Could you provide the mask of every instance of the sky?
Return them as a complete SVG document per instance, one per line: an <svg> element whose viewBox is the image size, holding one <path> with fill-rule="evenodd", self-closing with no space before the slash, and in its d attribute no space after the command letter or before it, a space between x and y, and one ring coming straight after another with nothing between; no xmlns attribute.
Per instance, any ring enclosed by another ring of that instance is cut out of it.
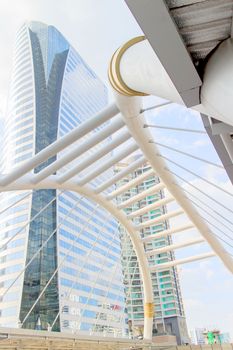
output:
<svg viewBox="0 0 233 350"><path fill-rule="evenodd" d="M15 33L20 25L26 20L38 20L55 26L67 39L102 80L108 85L107 76L107 70L110 59L114 51L122 44L133 37L140 35L141 31L123 0L0 0L0 7L0 103L0 130L3 130L11 72L11 67ZM188 327L190 329L196 327L218 327L224 332L230 332L233 341L233 278L218 258L213 258L178 267ZM153 128L152 133L156 141L188 152L221 164L207 136L187 133L181 133ZM197 113L180 106L172 104L171 105L150 111L147 116L148 122L152 124L168 125L177 127L203 129L200 117ZM232 186L224 171L220 169L194 160L165 149L161 147L161 152L189 169L194 171L226 189L232 193ZM168 166L175 172L231 208L233 201L232 197L203 182L186 172L173 165ZM211 201L205 202L233 223L233 215ZM189 248L188 253L198 254L210 250L206 243ZM149 106L159 103L159 98L145 98L145 106ZM233 237L230 224L226 227L217 223L219 227ZM177 258L187 256L187 251L179 250L176 254ZM197 191L193 190L188 184L184 187L194 194L199 195ZM174 239L175 243L180 241L183 236L177 235ZM183 220L179 218L170 222L176 224ZM196 232L189 232L189 236L197 237ZM229 251L233 254L233 248L226 246ZM222 237L222 232L215 231ZM199 197L206 201L206 197ZM201 214L208 217L206 213Z"/></svg>

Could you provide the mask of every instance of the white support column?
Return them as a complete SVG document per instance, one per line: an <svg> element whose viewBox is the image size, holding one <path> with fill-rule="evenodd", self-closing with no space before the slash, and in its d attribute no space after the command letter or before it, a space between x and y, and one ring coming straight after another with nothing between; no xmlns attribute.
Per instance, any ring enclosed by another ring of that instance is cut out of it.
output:
<svg viewBox="0 0 233 350"><path fill-rule="evenodd" d="M131 173L141 166L146 162L146 159L143 155L135 161L133 162L129 165L126 168L115 175L110 179L99 186L94 190L96 194L97 193L101 193L102 192L111 186L115 184L120 180L125 177L126 177Z"/></svg>
<svg viewBox="0 0 233 350"><path fill-rule="evenodd" d="M136 202L139 202L137 201L141 200L150 195L154 195L155 194L159 191L163 189L166 186L162 183L160 183L156 185L149 188L150 189L145 190L134 196L125 201L118 205L118 209L122 209L130 206Z"/></svg>
<svg viewBox="0 0 233 350"><path fill-rule="evenodd" d="M171 267L179 265L196 261L213 257L216 257L216 255L214 252L210 252L208 253L202 254L195 256L190 257L176 260L165 263L159 264L150 268L151 272L159 271L160 270L167 269Z"/></svg>
<svg viewBox="0 0 233 350"><path fill-rule="evenodd" d="M73 177L77 175L82 171L87 168L101 158L113 150L131 137L131 136L126 129L114 138L114 140L107 144L103 146L98 150L89 155L83 160L75 166L70 169L59 177L59 181L62 183Z"/></svg>
<svg viewBox="0 0 233 350"><path fill-rule="evenodd" d="M44 149L22 164L14 168L11 173L7 175L3 175L0 179L0 186L8 185L32 170L45 161L82 137L86 135L86 134L102 124L116 115L120 112L115 104L111 104L96 115L80 125L64 136L48 146Z"/></svg>
<svg viewBox="0 0 233 350"><path fill-rule="evenodd" d="M169 197L164 198L155 202L140 209L136 210L126 216L129 218L134 218L142 215L149 212L150 211L160 207L169 203L175 200L173 197L169 196Z"/></svg>
<svg viewBox="0 0 233 350"><path fill-rule="evenodd" d="M112 199L117 196L124 192L128 191L129 189L133 188L144 181L151 176L154 176L155 174L153 169L151 169L149 170L137 177L118 188L107 195L107 199Z"/></svg>
<svg viewBox="0 0 233 350"><path fill-rule="evenodd" d="M155 237L157 240L157 238L166 237L166 236L182 232L188 230L193 229L196 227L192 224L189 224L181 226L175 228L169 229L159 232L154 235L152 235L142 238L143 243L154 241Z"/></svg>
<svg viewBox="0 0 233 350"><path fill-rule="evenodd" d="M111 160L106 160L108 161L102 163L101 165L97 167L95 171L89 173L83 178L76 182L80 186L82 186L88 183L98 176L121 160L125 158L131 154L138 149L138 145L134 142L130 143L132 144L127 145L127 147L122 151L121 151L114 156L109 159Z"/></svg>
<svg viewBox="0 0 233 350"><path fill-rule="evenodd" d="M192 245L202 243L206 241L202 238L196 238L198 239L194 239L181 243L169 245L165 247L160 248L151 250L151 251L146 252L147 256L152 256L163 253L171 251Z"/></svg>
<svg viewBox="0 0 233 350"><path fill-rule="evenodd" d="M182 210L175 210L177 211L172 211L163 215L161 215L153 219L149 220L147 220L143 222L142 223L135 226L138 230L142 229L142 228L150 226L164 221L170 218L178 216L184 214L184 211Z"/></svg>
<svg viewBox="0 0 233 350"><path fill-rule="evenodd" d="M72 150L63 155L61 158L52 163L35 175L34 180L33 178L34 183L37 183L56 172L56 171L80 156L94 146L102 141L106 138L111 135L124 126L124 123L121 116L116 116L111 123L96 133L92 135L86 140L82 143L78 145Z"/></svg>

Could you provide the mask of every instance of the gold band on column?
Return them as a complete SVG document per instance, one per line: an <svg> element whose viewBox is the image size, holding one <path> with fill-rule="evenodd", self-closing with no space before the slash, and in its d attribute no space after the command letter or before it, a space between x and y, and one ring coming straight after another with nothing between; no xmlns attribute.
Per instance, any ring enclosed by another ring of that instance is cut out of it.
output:
<svg viewBox="0 0 233 350"><path fill-rule="evenodd" d="M144 306L144 317L147 318L153 318L154 314L154 304L152 303L145 303Z"/></svg>
<svg viewBox="0 0 233 350"><path fill-rule="evenodd" d="M120 73L120 62L122 57L126 50L135 44L146 39L145 38L144 36L139 36L128 41L113 54L109 67L108 74L109 80L113 88L121 94L128 96L147 96L147 94L134 90L127 86L123 80Z"/></svg>

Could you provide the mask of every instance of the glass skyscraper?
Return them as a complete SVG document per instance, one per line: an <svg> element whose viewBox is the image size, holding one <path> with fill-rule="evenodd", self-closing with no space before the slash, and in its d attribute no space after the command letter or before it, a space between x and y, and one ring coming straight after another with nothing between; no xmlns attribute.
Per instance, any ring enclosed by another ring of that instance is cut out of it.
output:
<svg viewBox="0 0 233 350"><path fill-rule="evenodd" d="M118 224L116 220L90 200L80 197L77 193L52 190L10 192L1 196L2 207L5 208L16 202L12 208L1 213L0 242L0 316L0 326L19 327L34 329L51 329L55 331L80 332L97 334L104 331L106 335L124 335L126 329L125 312L125 298L121 262L121 251ZM3 169L4 173L8 173L15 166L22 163L99 111L107 105L107 91L104 85L65 38L53 27L37 22L30 22L24 24L17 33L7 115ZM38 167L36 173L57 158L51 157L48 161ZM112 170L104 175L111 176ZM57 156L62 157L65 151ZM72 163L61 171L66 170Z"/></svg>
<svg viewBox="0 0 233 350"><path fill-rule="evenodd" d="M176 335L178 344L184 343L188 343L189 341L181 294L178 275L175 267L166 268L158 272L152 272L151 275L154 297L154 318L153 322L154 334L169 334ZM121 227L122 259L124 274L124 280L126 288L126 296L129 325L133 334L138 336L143 333L143 326L144 320L143 305L144 303L142 283L138 262L129 236L125 230ZM166 219L158 223L147 227L141 230L141 237L154 236L154 240L144 244L144 248L147 253L151 250L164 247L172 243L170 235L164 237L156 238L156 234L169 228L169 223ZM124 195L119 195L117 199L118 204L154 186L160 182L158 176L152 175L145 180L140 184L124 193ZM164 198L164 191L160 190L152 195L149 195L145 198L129 207L124 209L128 214ZM174 252L166 252L151 256L148 256L150 266L153 266L174 260ZM166 213L166 206L162 205L161 206L137 218L135 225L162 215ZM141 167L129 176L123 179L117 186L123 185L129 181L152 169L146 161ZM115 170L117 172L124 169L134 158L119 163Z"/></svg>

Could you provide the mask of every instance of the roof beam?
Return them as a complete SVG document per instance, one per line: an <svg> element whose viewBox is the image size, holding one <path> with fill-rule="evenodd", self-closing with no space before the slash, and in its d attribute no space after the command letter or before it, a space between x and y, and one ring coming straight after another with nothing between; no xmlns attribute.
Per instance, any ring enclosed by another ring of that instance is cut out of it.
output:
<svg viewBox="0 0 233 350"><path fill-rule="evenodd" d="M169 197L164 198L155 202L140 209L136 210L126 216L129 218L132 218L140 216L150 211L160 207L171 202L175 200L173 197L169 196Z"/></svg>
<svg viewBox="0 0 233 350"><path fill-rule="evenodd" d="M164 237L166 237L169 235L170 235L182 232L190 229L194 229L196 227L192 224L188 224L186 225L180 226L175 228L164 230L155 234L142 238L142 242L145 243L153 241L156 239Z"/></svg>
<svg viewBox="0 0 233 350"><path fill-rule="evenodd" d="M106 145L102 146L101 148L89 155L83 160L75 166L65 172L63 175L59 176L59 181L62 183L73 177L77 175L82 171L87 168L101 158L113 150L131 137L130 133L126 130L124 130L118 135L110 142Z"/></svg>
<svg viewBox="0 0 233 350"><path fill-rule="evenodd" d="M145 221L137 225L135 225L135 228L139 230L140 229L162 222L170 218L178 216L184 214L184 212L181 208L180 210L172 211L163 215L161 215L153 219Z"/></svg>
<svg viewBox="0 0 233 350"><path fill-rule="evenodd" d="M77 181L77 186L82 186L86 184L94 179L100 175L108 169L113 166L121 160L125 158L135 151L139 148L137 144L135 142L131 142L131 144L127 145L123 150L117 153L114 154L116 155L112 157L108 160L104 162L93 171L89 173L84 177Z"/></svg>
<svg viewBox="0 0 233 350"><path fill-rule="evenodd" d="M215 235L214 235L204 219L199 215L195 207L185 195L181 188L177 186L177 183L175 178L170 172L163 158L159 155L159 151L155 144L148 143L151 138L150 132L144 128L145 120L140 112L142 107L142 97L129 97L115 93L116 102L120 109L125 122L128 127L131 134L150 163L151 166L161 179L170 193L176 200L177 202L184 211L189 219L196 227L199 232L206 240L214 251L221 259L230 272L233 273L233 259L223 246Z"/></svg>
<svg viewBox="0 0 233 350"><path fill-rule="evenodd" d="M33 182L36 183L40 182L48 176L53 174L59 169L63 167L77 158L81 155L86 152L91 148L98 144L109 136L114 133L125 125L121 117L122 116L116 116L112 122L96 133L95 133L82 143L78 145L72 150L61 156L61 158L55 161L44 169L35 175Z"/></svg>
<svg viewBox="0 0 233 350"><path fill-rule="evenodd" d="M186 241L181 243L169 245L165 247L160 248L152 250L145 253L149 256L151 256L167 252L171 251L185 247L192 245L201 243L205 242L204 238L201 237L201 238L194 239Z"/></svg>
<svg viewBox="0 0 233 350"><path fill-rule="evenodd" d="M95 193L99 193L105 190L111 186L114 185L123 178L127 177L127 176L141 166L146 162L146 158L144 156L140 156L138 159L128 165L126 168L115 175L110 179L99 186L94 190Z"/></svg>
<svg viewBox="0 0 233 350"><path fill-rule="evenodd" d="M124 0L133 14L160 61L173 83L180 95L185 105L189 107L196 105L200 103L199 94L199 89L202 84L201 80L183 41L172 18L166 5L165 1L161 0Z"/></svg>
<svg viewBox="0 0 233 350"><path fill-rule="evenodd" d="M23 164L16 167L12 170L10 174L2 176L0 180L0 186L4 186L8 185L21 177L25 174L29 172L33 169L70 145L94 129L110 119L120 112L115 104L113 103L98 113L93 117L81 124L71 131L66 135L59 139L54 142L25 162Z"/></svg>
<svg viewBox="0 0 233 350"><path fill-rule="evenodd" d="M122 209L130 206L136 202L137 202L147 197L147 196L156 194L156 193L161 190L166 186L161 182L156 185L149 188L150 189L145 190L134 196L125 201L118 205L118 209Z"/></svg>
<svg viewBox="0 0 233 350"><path fill-rule="evenodd" d="M152 272L169 268L175 266L179 265L196 261L212 257L214 257L217 255L213 252L209 252L209 253L202 254L195 256L193 256L186 258L175 260L165 263L155 265L150 268L151 272Z"/></svg>
<svg viewBox="0 0 233 350"><path fill-rule="evenodd" d="M155 173L153 169L151 169L147 171L139 176L138 176L125 184L118 188L114 191L107 195L107 199L112 199L117 196L124 192L125 192L141 183L149 177L154 175Z"/></svg>

